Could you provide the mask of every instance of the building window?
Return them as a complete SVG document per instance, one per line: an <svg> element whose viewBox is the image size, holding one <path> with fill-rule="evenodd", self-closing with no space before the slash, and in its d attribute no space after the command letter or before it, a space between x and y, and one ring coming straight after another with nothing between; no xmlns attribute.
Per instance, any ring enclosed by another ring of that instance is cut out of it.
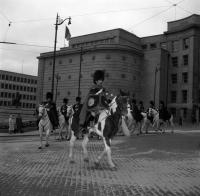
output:
<svg viewBox="0 0 200 196"><path fill-rule="evenodd" d="M92 56L92 60L95 60L96 57L94 56Z"/></svg>
<svg viewBox="0 0 200 196"><path fill-rule="evenodd" d="M1 87L3 90L4 86L4 83L1 83Z"/></svg>
<svg viewBox="0 0 200 196"><path fill-rule="evenodd" d="M172 52L177 52L179 48L179 42L177 41L172 41Z"/></svg>
<svg viewBox="0 0 200 196"><path fill-rule="evenodd" d="M59 60L59 64L62 64L62 60Z"/></svg>
<svg viewBox="0 0 200 196"><path fill-rule="evenodd" d="M150 49L156 49L157 47L156 43L151 43L150 45Z"/></svg>
<svg viewBox="0 0 200 196"><path fill-rule="evenodd" d="M182 82L184 83L188 83L188 73L187 72L183 72L182 75Z"/></svg>
<svg viewBox="0 0 200 196"><path fill-rule="evenodd" d="M68 79L71 79L71 75L70 76L69 74Z"/></svg>
<svg viewBox="0 0 200 196"><path fill-rule="evenodd" d="M188 65L188 58L189 60L188 55L183 55L183 64L184 66Z"/></svg>
<svg viewBox="0 0 200 196"><path fill-rule="evenodd" d="M167 45L166 42L161 42L160 44L160 48L167 50L165 49L167 49Z"/></svg>
<svg viewBox="0 0 200 196"><path fill-rule="evenodd" d="M182 103L187 103L187 90L182 90Z"/></svg>
<svg viewBox="0 0 200 196"><path fill-rule="evenodd" d="M106 54L105 58L107 59L111 59L111 58L110 54Z"/></svg>
<svg viewBox="0 0 200 196"><path fill-rule="evenodd" d="M105 77L108 78L109 78L109 73L105 73Z"/></svg>
<svg viewBox="0 0 200 196"><path fill-rule="evenodd" d="M72 93L70 91L67 92L68 96Z"/></svg>
<svg viewBox="0 0 200 196"><path fill-rule="evenodd" d="M2 78L3 81L5 79L5 75L3 73Z"/></svg>
<svg viewBox="0 0 200 196"><path fill-rule="evenodd" d="M22 77L21 80L22 84L24 80L23 79Z"/></svg>
<svg viewBox="0 0 200 196"><path fill-rule="evenodd" d="M145 45L142 45L142 49L146 50L147 48L147 44L143 44Z"/></svg>
<svg viewBox="0 0 200 196"><path fill-rule="evenodd" d="M187 108L183 108L183 118L187 118Z"/></svg>
<svg viewBox="0 0 200 196"><path fill-rule="evenodd" d="M126 57L124 56L122 56L122 60L125 61L126 61Z"/></svg>
<svg viewBox="0 0 200 196"><path fill-rule="evenodd" d="M12 81L12 76L11 77L10 75L9 80Z"/></svg>
<svg viewBox="0 0 200 196"><path fill-rule="evenodd" d="M172 57L172 66L174 67L178 67L178 57Z"/></svg>
<svg viewBox="0 0 200 196"><path fill-rule="evenodd" d="M126 75L125 74L121 74L121 78L126 78Z"/></svg>
<svg viewBox="0 0 200 196"><path fill-rule="evenodd" d="M171 103L176 103L177 96L177 92L175 91L171 91Z"/></svg>
<svg viewBox="0 0 200 196"><path fill-rule="evenodd" d="M172 84L176 84L177 82L177 74L172 74L171 77Z"/></svg>
<svg viewBox="0 0 200 196"><path fill-rule="evenodd" d="M72 59L70 57L69 62L70 63L72 63Z"/></svg>
<svg viewBox="0 0 200 196"><path fill-rule="evenodd" d="M9 80L9 78L7 74L6 76L6 80Z"/></svg>
<svg viewBox="0 0 200 196"><path fill-rule="evenodd" d="M51 77L49 77L48 79L50 82L51 78Z"/></svg>
<svg viewBox="0 0 200 196"><path fill-rule="evenodd" d="M183 48L184 50L189 48L189 38L185 38L184 40L183 38Z"/></svg>

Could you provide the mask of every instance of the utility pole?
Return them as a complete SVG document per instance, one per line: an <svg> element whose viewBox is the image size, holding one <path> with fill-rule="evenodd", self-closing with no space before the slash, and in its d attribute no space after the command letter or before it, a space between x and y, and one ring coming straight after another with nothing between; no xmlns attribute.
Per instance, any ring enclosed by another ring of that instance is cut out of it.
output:
<svg viewBox="0 0 200 196"><path fill-rule="evenodd" d="M52 77L51 92L54 97L54 82L55 68L56 53L57 36L58 24L58 17L59 17L57 12L56 22L55 27L55 35L54 46L53 61L52 73Z"/></svg>
<svg viewBox="0 0 200 196"><path fill-rule="evenodd" d="M72 24L71 23L71 17L67 18L66 18L63 20L58 20L60 19L58 13L57 14L56 19L55 30L55 34L54 47L53 60L52 75L52 79L51 90L53 97L54 95L54 84L55 70L56 54L56 48L57 40L57 36L58 26L63 24L65 20L69 20L68 25Z"/></svg>
<svg viewBox="0 0 200 196"><path fill-rule="evenodd" d="M83 49L81 45L80 55L80 59L79 70L79 74L78 87L78 96L79 98L81 93L80 90L81 74L82 66L82 61Z"/></svg>
<svg viewBox="0 0 200 196"><path fill-rule="evenodd" d="M156 96L157 82L157 73L159 70L160 69L156 66L155 70L154 83L154 103L155 105Z"/></svg>

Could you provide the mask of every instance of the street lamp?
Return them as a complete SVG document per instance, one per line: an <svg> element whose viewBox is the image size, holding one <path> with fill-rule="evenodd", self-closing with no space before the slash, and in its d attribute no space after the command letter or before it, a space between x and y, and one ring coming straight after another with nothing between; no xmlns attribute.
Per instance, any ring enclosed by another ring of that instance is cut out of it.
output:
<svg viewBox="0 0 200 196"><path fill-rule="evenodd" d="M56 87L55 100L55 104L57 101L57 92L58 84L58 80L62 79L61 78L59 74L58 73L55 75L56 81Z"/></svg>
<svg viewBox="0 0 200 196"><path fill-rule="evenodd" d="M80 88L81 76L82 62L83 49L81 45L80 55L80 59L79 70L79 75L78 88L78 97L80 97L81 91L80 93Z"/></svg>
<svg viewBox="0 0 200 196"><path fill-rule="evenodd" d="M154 105L155 103L156 95L157 81L157 72L161 69L157 67L156 66L155 70L154 74L155 72L154 85Z"/></svg>
<svg viewBox="0 0 200 196"><path fill-rule="evenodd" d="M51 91L53 96L54 94L54 83L55 67L56 51L57 38L57 34L58 26L63 24L65 22L63 21L69 20L68 23L69 26L71 23L71 17L66 18L63 20L58 20L60 19L58 13L57 14L55 28L55 37L54 46L53 61L52 76L52 80Z"/></svg>

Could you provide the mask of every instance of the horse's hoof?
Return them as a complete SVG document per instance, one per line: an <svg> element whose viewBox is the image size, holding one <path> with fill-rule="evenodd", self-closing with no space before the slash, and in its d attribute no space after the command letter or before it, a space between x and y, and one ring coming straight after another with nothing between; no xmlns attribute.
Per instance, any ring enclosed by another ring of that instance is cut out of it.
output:
<svg viewBox="0 0 200 196"><path fill-rule="evenodd" d="M111 169L109 170L113 171L117 171L117 167L115 166L109 168Z"/></svg>
<svg viewBox="0 0 200 196"><path fill-rule="evenodd" d="M84 160L83 158L84 162L88 163L89 162L89 158L84 158Z"/></svg>

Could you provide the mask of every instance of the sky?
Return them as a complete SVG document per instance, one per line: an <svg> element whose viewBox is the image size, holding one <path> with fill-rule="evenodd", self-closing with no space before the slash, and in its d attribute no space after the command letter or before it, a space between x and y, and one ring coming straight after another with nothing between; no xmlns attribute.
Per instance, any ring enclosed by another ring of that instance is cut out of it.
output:
<svg viewBox="0 0 200 196"><path fill-rule="evenodd" d="M0 43L0 70L5 70L37 76L38 66L38 61L37 57L44 52L53 51L55 32L55 24L57 12L61 19L72 17L72 24L68 26L72 37L108 30L118 28L122 28L140 37L161 34L167 30L167 22L177 20L191 15L192 14L200 14L200 0L55 0L0 0L0 42L12 42L17 44L4 44ZM57 49L68 45L68 42L64 39L65 29L65 25L69 25L67 21L58 27L58 36Z"/></svg>

